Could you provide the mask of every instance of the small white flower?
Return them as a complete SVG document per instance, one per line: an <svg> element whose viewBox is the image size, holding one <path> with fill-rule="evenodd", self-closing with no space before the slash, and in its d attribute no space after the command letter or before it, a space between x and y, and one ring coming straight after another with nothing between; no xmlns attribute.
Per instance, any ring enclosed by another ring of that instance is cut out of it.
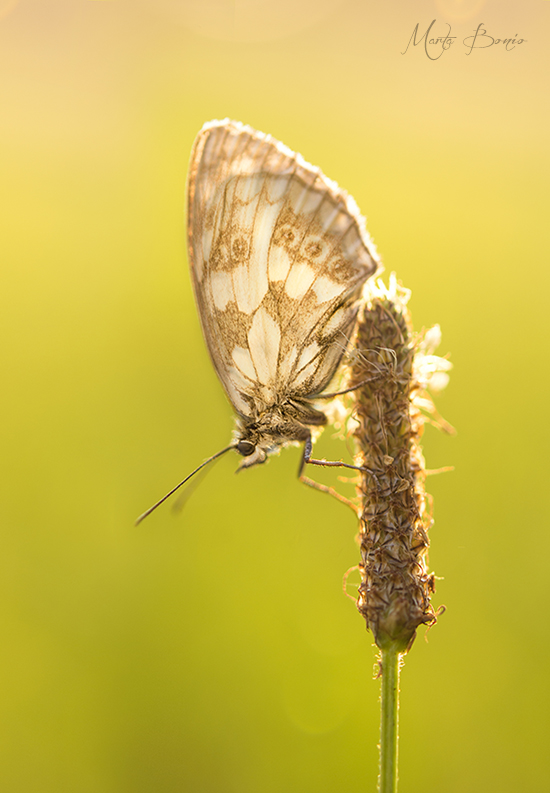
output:
<svg viewBox="0 0 550 793"><path fill-rule="evenodd" d="M427 355L433 353L441 343L441 338L442 336L439 324L437 324L425 331L424 337L419 346Z"/></svg>
<svg viewBox="0 0 550 793"><path fill-rule="evenodd" d="M433 354L434 350L438 347L441 341L441 331L439 325L436 325L424 332L417 343L417 352L414 359L414 367L416 379L422 388L428 389L433 393L438 393L444 389L449 381L448 373L452 367L452 363L445 358Z"/></svg>
<svg viewBox="0 0 550 793"><path fill-rule="evenodd" d="M448 384L450 379L449 375L445 372L437 371L439 372L434 372L430 378L428 385L429 388L432 393L437 394L441 392Z"/></svg>
<svg viewBox="0 0 550 793"><path fill-rule="evenodd" d="M324 406L324 412L330 424L334 426L336 430L341 429L344 425L348 415L348 410L340 398L338 398L333 400Z"/></svg>
<svg viewBox="0 0 550 793"><path fill-rule="evenodd" d="M403 306L407 304L411 296L411 290L404 287L398 282L395 273L391 273L389 277L389 282L387 288L382 279L367 281L364 287L363 296L366 301L371 301L375 299L386 299Z"/></svg>

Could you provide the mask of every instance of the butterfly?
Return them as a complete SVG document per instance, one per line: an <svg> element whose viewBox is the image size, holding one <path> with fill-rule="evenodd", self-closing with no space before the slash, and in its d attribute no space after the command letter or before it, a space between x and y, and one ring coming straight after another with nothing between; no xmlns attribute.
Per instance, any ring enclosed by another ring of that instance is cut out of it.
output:
<svg viewBox="0 0 550 793"><path fill-rule="evenodd" d="M238 470L265 462L269 454L288 444L304 443L300 476L306 463L355 467L344 463L312 459L312 431L328 422L316 401L337 395L326 393L353 333L363 285L381 266L355 201L313 166L276 139L239 122L226 119L205 124L194 141L189 168L187 217L189 261L195 296L205 341L214 367L236 414L235 441L205 462L138 520L142 519L206 464L233 448L243 457Z"/></svg>

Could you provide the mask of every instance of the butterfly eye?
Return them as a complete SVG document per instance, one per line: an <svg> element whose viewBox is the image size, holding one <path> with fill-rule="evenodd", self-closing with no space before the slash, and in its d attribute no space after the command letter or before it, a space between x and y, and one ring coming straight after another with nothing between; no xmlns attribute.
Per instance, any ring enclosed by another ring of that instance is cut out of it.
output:
<svg viewBox="0 0 550 793"><path fill-rule="evenodd" d="M247 440L240 440L235 449L243 456L249 456L253 454L256 448L254 444Z"/></svg>

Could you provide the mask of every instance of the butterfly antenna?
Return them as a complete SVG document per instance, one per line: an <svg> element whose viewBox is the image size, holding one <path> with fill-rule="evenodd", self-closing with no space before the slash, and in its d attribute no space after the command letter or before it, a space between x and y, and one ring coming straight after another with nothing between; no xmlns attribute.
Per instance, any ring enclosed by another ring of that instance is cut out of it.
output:
<svg viewBox="0 0 550 793"><path fill-rule="evenodd" d="M205 477L211 472L213 468L218 462L220 458L219 458L213 462L213 464L202 469L185 488L181 490L172 503L171 508L172 513L177 514L182 512L188 501L194 493L197 488L201 485Z"/></svg>
<svg viewBox="0 0 550 793"><path fill-rule="evenodd" d="M166 500L204 467L224 454L228 451L236 448L236 444L231 444L210 457L201 464L184 479L151 507L138 517L135 523L135 527L139 524Z"/></svg>

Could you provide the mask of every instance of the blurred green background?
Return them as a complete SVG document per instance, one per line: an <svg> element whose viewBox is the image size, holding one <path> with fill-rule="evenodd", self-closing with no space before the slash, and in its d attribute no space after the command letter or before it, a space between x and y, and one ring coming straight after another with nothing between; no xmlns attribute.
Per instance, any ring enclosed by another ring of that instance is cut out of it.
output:
<svg viewBox="0 0 550 793"><path fill-rule="evenodd" d="M427 427L424 445L428 468L454 464L456 471L427 481L436 502L430 565L441 578L434 601L448 610L428 636L419 635L402 674L400 775L403 792L549 791L548 574L550 539L547 515L548 399L548 53L550 2L355 0L202 0L0 0L0 91L2 414L0 597L0 788L10 793L124 793L189 791L234 793L375 790L379 712L371 638L341 586L343 573L358 562L355 517L340 504L297 483L298 448L235 478L237 456L228 455L215 466L177 517L167 504L136 530L133 519L231 436L232 414L203 345L187 269L183 217L187 161L194 136L205 121L229 116L271 133L321 168L356 197L386 266L414 291L411 306L417 329L439 322L455 366L448 389L436 403L459 433L453 439ZM401 55L417 22L423 32L434 18L439 36L452 24L453 48L432 62L419 47ZM493 37L522 37L528 41L508 52L497 45L467 54L462 42L481 21ZM326 432L316 448L320 455L346 455L345 445ZM336 473L318 477L336 484Z"/></svg>

